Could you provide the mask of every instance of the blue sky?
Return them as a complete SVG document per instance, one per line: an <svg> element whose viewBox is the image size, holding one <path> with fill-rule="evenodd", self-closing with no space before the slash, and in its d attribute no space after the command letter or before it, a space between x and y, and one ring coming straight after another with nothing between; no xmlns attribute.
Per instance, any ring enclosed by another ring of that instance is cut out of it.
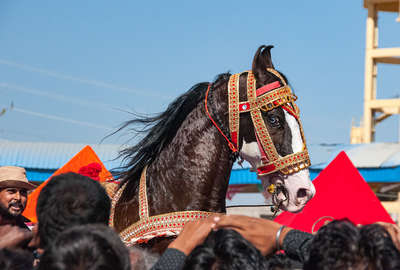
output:
<svg viewBox="0 0 400 270"><path fill-rule="evenodd" d="M131 116L125 112L154 113L163 111L170 102L198 82L213 80L217 74L229 71L233 73L248 69L258 45L273 44L272 55L275 66L286 74L299 98L298 103L308 143L348 143L352 118L358 123L363 113L364 56L366 11L361 0L355 1L340 0L336 1L203 1L54 1L2 0L0 4L0 109L14 103L14 109L0 117L0 138L18 141L38 141L96 143ZM378 97L390 98L400 94L399 67L379 65ZM400 23L395 22L396 14L382 14L380 21L380 47L400 46ZM396 116L377 127L377 141L398 141L398 116ZM130 137L112 136L103 143L123 143Z"/></svg>

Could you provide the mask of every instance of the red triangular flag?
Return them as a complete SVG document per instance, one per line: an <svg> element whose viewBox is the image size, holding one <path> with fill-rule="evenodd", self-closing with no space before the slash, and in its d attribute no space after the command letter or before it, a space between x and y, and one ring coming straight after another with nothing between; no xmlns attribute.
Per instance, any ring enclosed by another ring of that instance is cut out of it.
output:
<svg viewBox="0 0 400 270"><path fill-rule="evenodd" d="M288 212L281 213L274 221L292 228L311 233L316 231L328 221L346 218L356 224L366 225L380 221L394 223L390 216L384 208L379 200L347 156L343 150L318 176L313 182L316 189L316 194L314 198L310 200L301 213L296 214Z"/></svg>

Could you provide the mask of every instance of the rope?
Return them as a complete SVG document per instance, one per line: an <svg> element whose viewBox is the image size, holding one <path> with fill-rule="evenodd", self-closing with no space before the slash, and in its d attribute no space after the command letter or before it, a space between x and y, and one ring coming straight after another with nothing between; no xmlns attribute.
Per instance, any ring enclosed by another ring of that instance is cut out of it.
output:
<svg viewBox="0 0 400 270"><path fill-rule="evenodd" d="M238 152L238 150L234 145L227 137L222 131L214 120L211 116L208 109L208 95L212 84L210 83L208 86L205 97L205 109L207 114L209 118L212 122L213 124L225 139L228 143L229 148L234 152Z"/></svg>

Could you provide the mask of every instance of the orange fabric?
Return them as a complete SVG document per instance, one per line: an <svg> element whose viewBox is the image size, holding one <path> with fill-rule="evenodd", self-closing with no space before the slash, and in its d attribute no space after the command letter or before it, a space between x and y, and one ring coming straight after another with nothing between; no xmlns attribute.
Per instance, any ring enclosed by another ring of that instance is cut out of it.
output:
<svg viewBox="0 0 400 270"><path fill-rule="evenodd" d="M113 178L111 173L107 170L99 158L90 146L87 145L79 152L73 157L63 166L56 171L53 175L39 186L31 193L28 195L28 199L27 206L23 214L27 218L32 222L37 223L36 210L37 200L42 189L51 179L53 177L60 174L68 172L74 172L78 173L82 167L92 163L99 163L102 169L99 175L99 181L103 181L108 180Z"/></svg>

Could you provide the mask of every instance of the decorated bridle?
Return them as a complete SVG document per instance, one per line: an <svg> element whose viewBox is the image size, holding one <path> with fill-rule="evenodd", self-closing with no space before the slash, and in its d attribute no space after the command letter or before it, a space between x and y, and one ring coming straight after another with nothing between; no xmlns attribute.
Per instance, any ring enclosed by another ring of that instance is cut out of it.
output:
<svg viewBox="0 0 400 270"><path fill-rule="evenodd" d="M228 86L229 104L229 122L231 137L234 144L238 149L240 113L250 112L251 117L255 131L258 145L262 156L262 165L257 168L257 175L266 175L278 171L284 174L291 174L308 167L311 165L305 142L304 134L299 117L299 110L295 103L297 97L294 95L284 79L276 70L269 68L266 70L279 78L283 84L282 87L279 81L268 84L256 90L256 80L252 72L248 70L247 79L247 101L239 102L239 79L241 73L232 75L230 78ZM303 142L303 150L283 157L279 155L270 136L262 116L262 111L269 111L277 107L281 107L294 117L298 122Z"/></svg>
<svg viewBox="0 0 400 270"><path fill-rule="evenodd" d="M311 166L305 142L304 134L299 118L299 112L298 108L295 104L297 97L292 93L290 88L282 76L275 69L267 69L267 71L275 75L282 81L283 85L278 81L266 85L256 90L256 81L254 75L251 71L247 71L247 101L239 101L239 81L241 73L235 74L230 77L228 86L229 106L229 125L231 141L222 131L218 125L213 119L208 111L207 100L208 94L211 88L211 83L208 87L205 98L205 107L207 115L218 130L228 142L229 147L232 151L237 153L239 148L239 132L240 114L249 112L253 123L258 144L262 157L262 165L257 168L257 175L266 175L274 172L279 171L285 174L290 174ZM168 213L154 216L149 216L146 186L146 174L147 166L142 171L139 187L139 214L140 220L123 230L120 234L122 241L129 246L139 243L146 242L153 238L163 236L174 236L178 235L188 221L206 218L214 213L210 212L202 211L184 211ZM298 122L303 142L303 150L299 152L282 157L278 154L262 117L262 111L269 111L277 107L281 107L294 117ZM115 193L112 199L109 226L114 227L114 219L115 207L123 192L127 184L125 184ZM279 193L275 188L270 193Z"/></svg>
<svg viewBox="0 0 400 270"><path fill-rule="evenodd" d="M299 110L295 103L297 97L292 93L291 89L282 76L275 69L269 68L266 70L280 79L283 85L278 81L268 84L256 89L256 80L252 71L248 71L232 75L229 80L228 86L229 110L229 125L231 140L228 139L219 128L209 113L206 101L206 110L211 120L228 142L230 149L234 152L239 152L239 134L240 114L248 112L250 113L255 132L255 135L262 158L261 157L262 164L256 168L259 176L270 174L279 171L285 174L292 174L308 167L311 165L305 142L304 132L299 117ZM302 151L287 155L283 157L279 155L275 147L264 121L262 117L262 111L266 112L274 109L280 106L296 119L299 125L303 143L303 147ZM239 101L239 83L240 75L247 72L247 101Z"/></svg>

